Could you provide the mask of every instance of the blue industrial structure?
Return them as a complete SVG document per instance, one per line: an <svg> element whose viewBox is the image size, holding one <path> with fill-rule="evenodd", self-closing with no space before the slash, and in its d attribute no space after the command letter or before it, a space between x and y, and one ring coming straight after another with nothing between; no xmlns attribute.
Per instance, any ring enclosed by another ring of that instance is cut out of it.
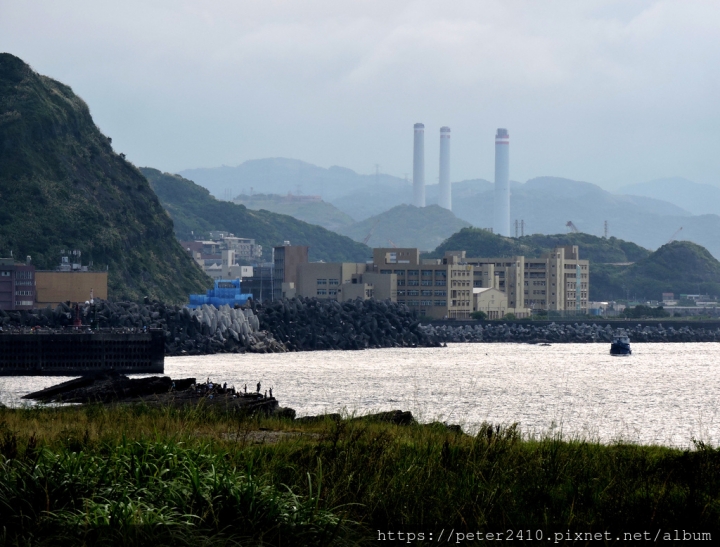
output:
<svg viewBox="0 0 720 547"><path fill-rule="evenodd" d="M205 304L212 305L218 308L226 304L233 308L236 305L242 306L246 304L248 299L252 298L252 293L247 293L243 294L241 291L241 283L239 279L233 280L216 280L213 289L208 290L206 295L191 294L189 297L190 302L187 307L193 309L200 307Z"/></svg>

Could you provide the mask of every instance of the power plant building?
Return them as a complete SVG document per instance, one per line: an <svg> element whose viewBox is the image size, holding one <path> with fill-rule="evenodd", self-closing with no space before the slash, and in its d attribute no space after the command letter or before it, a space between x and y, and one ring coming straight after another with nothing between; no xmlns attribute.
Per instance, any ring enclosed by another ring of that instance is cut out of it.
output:
<svg viewBox="0 0 720 547"><path fill-rule="evenodd" d="M510 226L510 191L509 168L509 135L507 129L499 128L495 138L495 178L494 201L494 222L493 227L496 234L507 237L511 237Z"/></svg>
<svg viewBox="0 0 720 547"><path fill-rule="evenodd" d="M439 206L452 211L452 199L450 177L450 141L451 131L449 127L441 127L440 132L440 147L439 170Z"/></svg>
<svg viewBox="0 0 720 547"><path fill-rule="evenodd" d="M414 126L413 172L413 204L417 207L425 207L425 175L424 152L424 124L417 122Z"/></svg>

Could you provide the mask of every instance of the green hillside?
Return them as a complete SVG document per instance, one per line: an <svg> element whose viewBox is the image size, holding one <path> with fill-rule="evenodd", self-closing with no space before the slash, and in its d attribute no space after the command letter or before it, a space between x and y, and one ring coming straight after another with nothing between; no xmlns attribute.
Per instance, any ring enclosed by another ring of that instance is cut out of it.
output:
<svg viewBox="0 0 720 547"><path fill-rule="evenodd" d="M180 240L206 235L210 230L229 231L240 237L253 238L266 249L288 240L294 245L309 245L310 261L367 261L373 252L366 246L318 226L306 223L286 215L282 215L264 210L252 211L242 205L218 200L211 196L208 190L181 176L164 173L152 168L140 168L174 222L176 235Z"/></svg>
<svg viewBox="0 0 720 547"><path fill-rule="evenodd" d="M110 139L103 135L93 122L88 107L68 86L36 73L20 59L7 53L0 53L0 255L22 257L29 255L38 269L54 269L59 262L62 249L77 249L100 270L109 269L109 298L134 300L146 296L172 302L185 302L188 293L203 290L210 282L173 237L173 225L143 175L122 156L112 150Z"/></svg>
<svg viewBox="0 0 720 547"><path fill-rule="evenodd" d="M398 247L414 247L424 250L433 249L452 234L470 224L455 217L452 212L437 205L432 205L421 208L410 205L399 205L389 210L348 227L337 230L342 234L346 235L357 241L362 241L371 233L368 243L371 247L390 247L394 244Z"/></svg>
<svg viewBox="0 0 720 547"><path fill-rule="evenodd" d="M537 234L515 238L503 237L478 228L464 228L447 239L426 257L440 258L446 251L465 250L468 257L486 257L522 255L535 258L557 246L579 245L580 258L589 260L593 263L622 263L635 262L649 256L651 252L631 242L611 237L607 239L582 233L547 235Z"/></svg>
<svg viewBox="0 0 720 547"><path fill-rule="evenodd" d="M336 231L356 223L351 217L331 204L324 201L302 201L302 196L283 196L276 194L255 194L251 195L240 195L233 199L234 203L241 204L252 210L265 210L290 216L308 223L318 225L332 231Z"/></svg>
<svg viewBox="0 0 720 547"><path fill-rule="evenodd" d="M677 296L681 294L699 294L720 295L720 263L703 247L687 241L677 241L665 245L647 257L629 266L613 266L605 265L598 267L591 266L591 298L597 300L606 300L624 298L628 294L630 298L660 300L663 292L673 292Z"/></svg>

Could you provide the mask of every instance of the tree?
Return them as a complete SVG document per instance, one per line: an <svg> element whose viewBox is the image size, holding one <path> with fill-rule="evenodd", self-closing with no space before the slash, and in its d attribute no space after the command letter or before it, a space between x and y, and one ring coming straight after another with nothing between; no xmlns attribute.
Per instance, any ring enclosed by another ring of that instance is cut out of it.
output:
<svg viewBox="0 0 720 547"><path fill-rule="evenodd" d="M485 320L487 319L487 315L485 312L481 311L471 312L471 318L475 320Z"/></svg>

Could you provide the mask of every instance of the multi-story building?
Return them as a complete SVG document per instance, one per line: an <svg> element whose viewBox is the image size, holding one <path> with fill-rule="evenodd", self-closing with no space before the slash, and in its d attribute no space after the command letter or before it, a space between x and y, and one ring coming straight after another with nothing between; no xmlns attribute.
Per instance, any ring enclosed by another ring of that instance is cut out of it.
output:
<svg viewBox="0 0 720 547"><path fill-rule="evenodd" d="M507 295L509 308L581 313L587 313L589 288L589 261L579 259L579 246L565 246L556 248L538 258L528 258L520 256L497 258L462 258L475 267L475 287L494 287L502 291ZM485 281L486 273L494 277L494 282L490 285ZM487 270L480 272L481 267Z"/></svg>
<svg viewBox="0 0 720 547"><path fill-rule="evenodd" d="M285 241L283 245L274 247L274 262L273 299L281 299L283 296L283 284L287 287L291 285L297 286L298 276L298 266L302 264L308 264L308 246L291 246L289 241Z"/></svg>
<svg viewBox="0 0 720 547"><path fill-rule="evenodd" d="M420 251L416 248L375 248L373 252L372 272L383 274L394 274L397 278L397 302L405 304L421 316L437 318L469 318L473 310L473 266L461 262L461 256L456 253L448 253L443 259L420 259Z"/></svg>
<svg viewBox="0 0 720 547"><path fill-rule="evenodd" d="M35 268L30 262L29 256L25 264L16 264L13 258L0 258L0 309L5 310L23 310L32 309L35 303L36 292L35 281Z"/></svg>
<svg viewBox="0 0 720 547"><path fill-rule="evenodd" d="M367 263L307 263L298 265L298 283L292 287L295 295L342 301L352 300L359 298L364 300L369 298L396 301L397 287L397 278L394 274L389 276L367 271ZM287 287L285 291L287 296Z"/></svg>

